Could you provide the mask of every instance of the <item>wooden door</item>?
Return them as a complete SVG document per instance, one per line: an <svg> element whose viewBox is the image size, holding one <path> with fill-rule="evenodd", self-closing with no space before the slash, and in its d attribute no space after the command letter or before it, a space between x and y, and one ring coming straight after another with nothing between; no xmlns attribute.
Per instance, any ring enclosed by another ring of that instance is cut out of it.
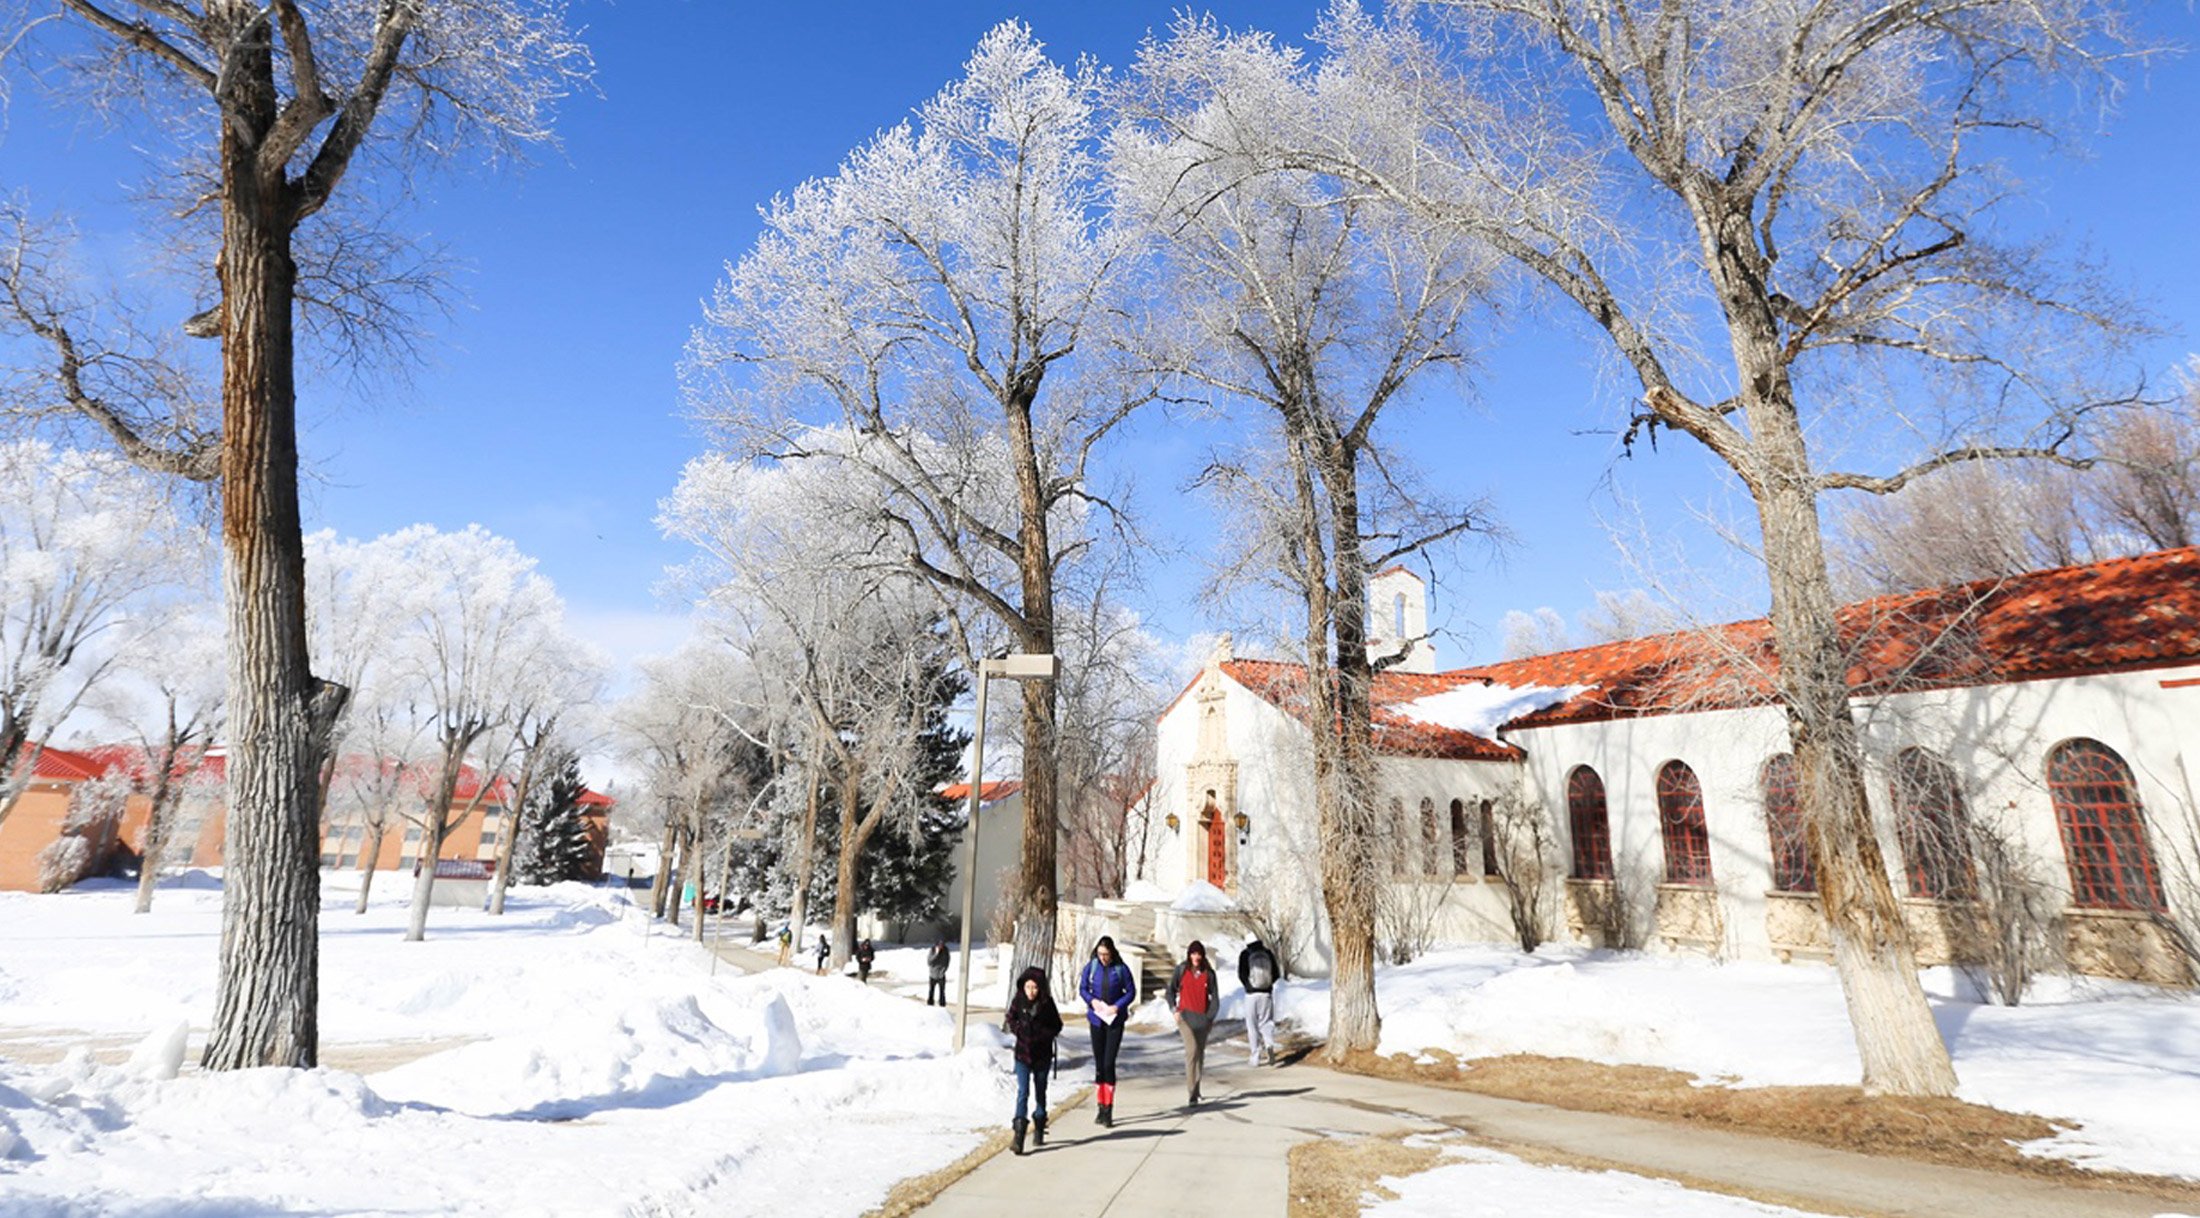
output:
<svg viewBox="0 0 2200 1218"><path fill-rule="evenodd" d="M1207 881L1219 888L1227 886L1227 831L1225 819L1218 809L1209 804L1206 817L1207 835Z"/></svg>

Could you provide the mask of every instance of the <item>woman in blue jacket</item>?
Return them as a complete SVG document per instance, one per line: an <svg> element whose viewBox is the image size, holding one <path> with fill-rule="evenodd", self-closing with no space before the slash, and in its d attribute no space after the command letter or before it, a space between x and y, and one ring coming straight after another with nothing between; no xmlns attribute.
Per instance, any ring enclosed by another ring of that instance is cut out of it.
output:
<svg viewBox="0 0 2200 1218"><path fill-rule="evenodd" d="M1120 959L1111 936L1101 936L1079 979L1079 996L1084 1002L1092 1039L1099 1125L1112 1127L1112 1111L1116 1087L1116 1061L1128 1015L1135 998L1135 979L1127 964Z"/></svg>

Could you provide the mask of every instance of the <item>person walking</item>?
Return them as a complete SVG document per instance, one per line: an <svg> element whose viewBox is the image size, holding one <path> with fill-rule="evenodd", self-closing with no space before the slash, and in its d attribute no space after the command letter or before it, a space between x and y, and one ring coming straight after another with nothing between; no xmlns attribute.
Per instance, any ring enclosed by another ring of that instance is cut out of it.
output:
<svg viewBox="0 0 2200 1218"><path fill-rule="evenodd" d="M1016 1155L1024 1155L1027 1128L1026 1103L1029 1098L1029 1128L1034 1137L1034 1148L1045 1146L1047 1115L1046 1087L1054 1056L1054 1044L1064 1025L1043 970L1033 965L1021 974L1007 1013L1007 1027L1014 1040L1016 1096L1012 1122L1012 1149Z"/></svg>
<svg viewBox="0 0 2200 1218"><path fill-rule="evenodd" d="M1261 1066L1265 1052L1270 1063L1276 1060L1276 1044L1273 1011L1273 990L1280 972L1276 957L1257 936L1240 953L1237 964L1238 977L1244 993L1244 1018L1251 1065Z"/></svg>
<svg viewBox="0 0 2200 1218"><path fill-rule="evenodd" d="M1084 1002L1092 1039L1098 1125L1112 1127L1116 1082L1116 1063L1128 1015L1136 995L1136 981L1128 965L1120 959L1111 936L1101 936L1079 979L1079 997Z"/></svg>
<svg viewBox="0 0 2200 1218"><path fill-rule="evenodd" d="M830 946L827 936L821 932L815 950L817 962L817 975L825 975L828 960L830 953Z"/></svg>
<svg viewBox="0 0 2200 1218"><path fill-rule="evenodd" d="M945 936L940 936L929 950L926 959L928 975L927 1006L937 1005L946 1006L946 984L950 958L950 951Z"/></svg>
<svg viewBox="0 0 2200 1218"><path fill-rule="evenodd" d="M790 926L782 925L777 935L778 949L777 963L779 967L786 967L790 963L793 940L793 936Z"/></svg>
<svg viewBox="0 0 2200 1218"><path fill-rule="evenodd" d="M875 948L871 939L867 937L859 941L854 952L860 982L867 985L875 957Z"/></svg>
<svg viewBox="0 0 2200 1218"><path fill-rule="evenodd" d="M1199 1104L1205 1046L1220 1004L1218 980L1202 943L1196 940L1187 947L1186 960L1175 970L1167 990L1168 1003L1176 1015L1185 1050L1188 1104Z"/></svg>

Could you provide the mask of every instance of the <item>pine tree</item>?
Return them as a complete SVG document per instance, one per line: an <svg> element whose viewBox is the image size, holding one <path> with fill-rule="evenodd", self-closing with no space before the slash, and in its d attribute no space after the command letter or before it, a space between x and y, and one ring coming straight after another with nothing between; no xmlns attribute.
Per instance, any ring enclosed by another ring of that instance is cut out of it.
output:
<svg viewBox="0 0 2200 1218"><path fill-rule="evenodd" d="M589 870L593 852L581 810L581 798L585 791L576 754L567 752L557 766L554 779L522 810L520 837L515 845L512 863L514 877L520 884L543 885L584 878Z"/></svg>

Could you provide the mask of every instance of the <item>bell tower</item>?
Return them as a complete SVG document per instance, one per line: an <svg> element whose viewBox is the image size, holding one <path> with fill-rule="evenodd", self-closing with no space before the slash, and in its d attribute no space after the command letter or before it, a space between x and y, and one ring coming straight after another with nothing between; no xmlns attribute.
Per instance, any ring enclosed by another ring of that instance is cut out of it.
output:
<svg viewBox="0 0 2200 1218"><path fill-rule="evenodd" d="M1369 620L1366 644L1371 664L1405 652L1404 660L1388 666L1395 671L1424 674L1436 672L1434 647L1427 637L1426 586L1420 577L1404 566L1392 566L1376 574L1368 582Z"/></svg>

